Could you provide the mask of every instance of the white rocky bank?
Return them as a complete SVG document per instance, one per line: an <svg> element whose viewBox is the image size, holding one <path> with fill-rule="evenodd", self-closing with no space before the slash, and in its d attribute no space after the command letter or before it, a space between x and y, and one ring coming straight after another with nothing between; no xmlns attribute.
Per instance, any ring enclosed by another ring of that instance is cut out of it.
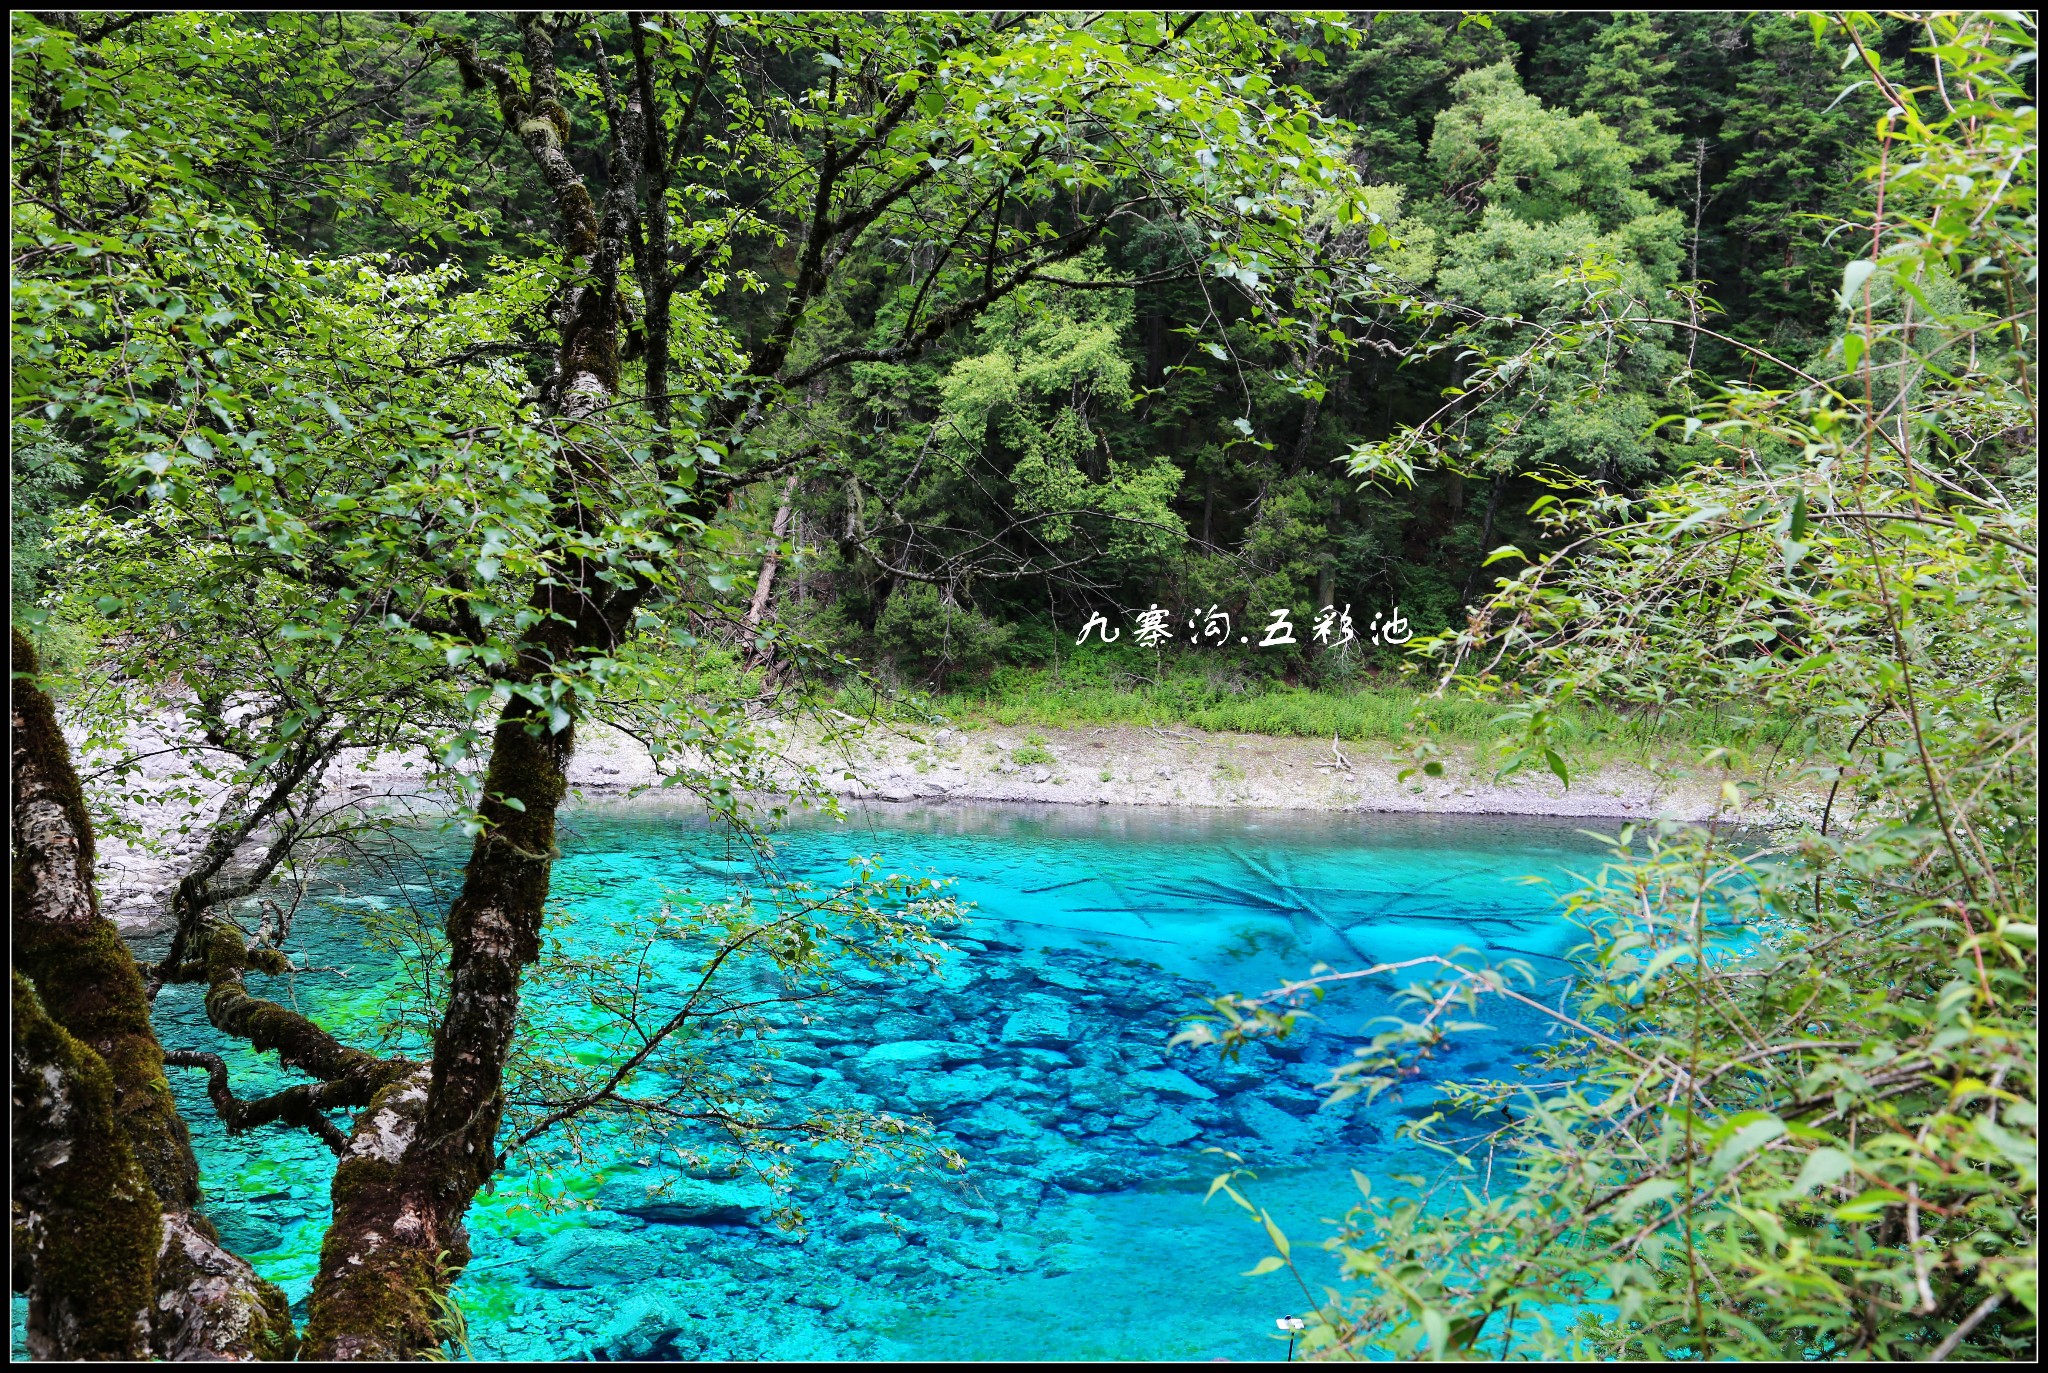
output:
<svg viewBox="0 0 2048 1373"><path fill-rule="evenodd" d="M1528 772L1498 783L1478 769L1450 761L1443 777L1398 776L1407 764L1383 746L1139 727L900 730L878 726L827 741L815 730L772 726L767 730L786 761L772 774L790 783L807 763L831 790L848 799L907 802L1012 802L1294 810L1562 816L1604 820L1665 818L1694 821L1712 819L1722 805L1718 775L1668 775L1618 763L1565 785L1549 773ZM220 788L193 783L192 754L154 732L129 741L143 759L123 798L95 790L94 771L109 759L79 758L89 799L110 816L137 822L152 844L128 843L115 827L102 826L99 872L103 900L124 926L145 923L155 915L214 802L165 799L188 785L212 799ZM586 732L570 769L571 784L592 798L660 783L661 773L644 748L626 736L600 727ZM417 757L354 754L330 772L329 805L386 803L419 792L426 774ZM1798 788L1753 800L1740 818L1753 823L1778 823L1817 811L1816 798Z"/></svg>

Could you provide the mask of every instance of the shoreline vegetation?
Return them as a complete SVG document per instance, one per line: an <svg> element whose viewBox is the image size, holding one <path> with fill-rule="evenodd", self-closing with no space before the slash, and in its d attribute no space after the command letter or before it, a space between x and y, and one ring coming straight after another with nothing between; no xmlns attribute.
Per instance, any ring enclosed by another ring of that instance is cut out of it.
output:
<svg viewBox="0 0 2048 1373"><path fill-rule="evenodd" d="M1400 749L1424 734L1444 742L1483 749L1511 733L1500 704L1433 695L1430 686L1392 676L1345 685L1308 686L1250 682L1228 672L1163 671L1152 679L1066 667L999 669L982 688L948 691L929 698L934 711L965 727L1183 726L1208 733L1383 743ZM1812 722L1778 714L1690 709L1680 706L1663 709L1570 709L1560 713L1559 739L1584 765L1596 771L1615 761L1684 769L1715 750L1769 764L1814 753L1823 737ZM841 690L836 705L857 714L868 692Z"/></svg>

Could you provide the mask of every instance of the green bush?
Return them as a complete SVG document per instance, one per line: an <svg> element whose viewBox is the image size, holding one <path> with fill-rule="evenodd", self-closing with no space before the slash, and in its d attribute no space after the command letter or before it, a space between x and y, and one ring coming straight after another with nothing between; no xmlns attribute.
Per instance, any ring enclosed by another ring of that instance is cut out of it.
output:
<svg viewBox="0 0 2048 1373"><path fill-rule="evenodd" d="M976 610L943 599L938 589L922 582L899 587L890 597L872 635L879 655L927 685L936 686L947 680L970 678L989 672L1011 637L1013 631Z"/></svg>
<svg viewBox="0 0 2048 1373"><path fill-rule="evenodd" d="M1212 665L1181 659L1156 678L1139 680L1105 654L1098 660L1067 664L1059 670L1006 667L996 669L982 688L939 695L932 706L950 717L1011 727L1182 726L1209 731L1401 744L1421 733L1462 745L1492 745L1511 732L1494 704L1452 696L1436 699L1413 685L1395 682L1314 688L1235 681ZM1720 747L1751 756L1803 757L1819 744L1822 724L1796 717L1738 710L1733 705L1714 709L1656 711L1589 707L1561 711L1554 725L1559 737L1587 757L1649 759L1669 751Z"/></svg>
<svg viewBox="0 0 2048 1373"><path fill-rule="evenodd" d="M1489 967L1467 950L1315 975L1259 996L1226 996L1182 1040L1237 1045L1284 1034L1329 984L1384 979L1403 1005L1327 1083L1334 1098L1416 1090L1417 1069L1509 997L1557 1031L1516 1077L1454 1079L1429 1090L1437 1110L1403 1128L1442 1168L1357 1197L1329 1240L1343 1271L1302 1334L1311 1357L1749 1361L2027 1359L2038 1339L2037 516L2034 394L2034 19L1976 12L1914 18L1944 70L1970 77L1916 90L1897 72L1877 78L1893 106L1869 224L1841 238L1850 253L1881 242L1882 257L1851 260L1842 280L1844 354L1820 375L1752 349L1758 374L1694 404L1685 432L1715 458L1633 500L1602 490L1571 493L1547 514L1561 547L1503 587L1465 632L1435 641L1447 690L1501 714L1505 766L1563 767L1589 721L1681 709L1768 748L1798 742L1828 804L1816 823L1744 853L1717 827L1620 832L1609 864L1569 899L1586 939L1562 990L1517 959ZM1624 353L1653 302L1629 302L1590 261L1580 274L1595 316L1540 338L1529 349ZM1262 1224L1277 1250L1256 1271L1293 1269L1288 1241L1237 1169L1218 1182ZM1873 70L1876 20L1852 12L1832 25L1859 77ZM1468 385L1523 372L1526 357L1488 359ZM1403 439L1440 461L1434 430ZM1970 302L1940 283L1970 279Z"/></svg>

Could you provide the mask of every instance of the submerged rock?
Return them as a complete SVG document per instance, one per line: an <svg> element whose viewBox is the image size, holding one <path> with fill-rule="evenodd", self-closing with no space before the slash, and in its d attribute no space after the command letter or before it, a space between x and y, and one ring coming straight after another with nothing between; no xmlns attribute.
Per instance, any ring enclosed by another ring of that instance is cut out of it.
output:
<svg viewBox="0 0 2048 1373"><path fill-rule="evenodd" d="M663 1249L638 1236L614 1232L573 1230L554 1237L535 1254L529 1268L535 1278L544 1285L559 1288L580 1289L632 1283L658 1272Z"/></svg>
<svg viewBox="0 0 2048 1373"><path fill-rule="evenodd" d="M879 1044L865 1051L853 1065L853 1075L865 1085L874 1088L889 1084L905 1073L939 1068L957 1047L938 1040L910 1040L901 1042Z"/></svg>
<svg viewBox="0 0 2048 1373"><path fill-rule="evenodd" d="M1163 1109L1133 1135L1137 1140L1161 1148L1170 1148L1187 1142L1199 1136L1202 1131L1184 1116L1170 1109Z"/></svg>
<svg viewBox="0 0 2048 1373"><path fill-rule="evenodd" d="M943 1115L989 1099L1006 1082L1002 1076L979 1065L973 1065L953 1071L917 1077L906 1086L904 1096L919 1110Z"/></svg>
<svg viewBox="0 0 2048 1373"><path fill-rule="evenodd" d="M646 1170L634 1170L608 1178L599 1189L597 1201L605 1209L656 1223L677 1224L744 1223L757 1221L776 1201L774 1190L752 1178L723 1181L710 1180Z"/></svg>
<svg viewBox="0 0 2048 1373"><path fill-rule="evenodd" d="M1007 1045L1064 1046L1069 1042L1071 1034L1071 1008L1067 1002L1046 994L1028 994L1020 998L1018 1008L1006 1019L1001 1032L1001 1041Z"/></svg>
<svg viewBox="0 0 2048 1373"><path fill-rule="evenodd" d="M956 1135L979 1140L1010 1139L1027 1139L1043 1134L1040 1126L1014 1109L999 1103L987 1103L953 1121L950 1127Z"/></svg>
<svg viewBox="0 0 2048 1373"><path fill-rule="evenodd" d="M1197 1061L1196 1071L1202 1081L1223 1095L1231 1095L1273 1082L1280 1070L1262 1055L1255 1057L1249 1052L1233 1060L1223 1060L1220 1055Z"/></svg>
<svg viewBox="0 0 2048 1373"><path fill-rule="evenodd" d="M1075 991L1100 991L1099 980L1093 981L1079 971L1052 963L1044 953L1019 958L1018 965L1023 971L1042 983Z"/></svg>
<svg viewBox="0 0 2048 1373"><path fill-rule="evenodd" d="M944 1031L944 1023L942 1019L929 1015L917 1015L901 1012L888 1012L874 1019L870 1028L862 1035L879 1042L935 1040L941 1038Z"/></svg>
<svg viewBox="0 0 2048 1373"><path fill-rule="evenodd" d="M274 1249L284 1243L284 1232L258 1215L230 1210L223 1210L209 1215L224 1243L236 1254L246 1256Z"/></svg>
<svg viewBox="0 0 2048 1373"><path fill-rule="evenodd" d="M1234 1103L1233 1112L1241 1128L1259 1141L1269 1153L1269 1159L1289 1155L1306 1143L1306 1134L1299 1120L1264 1101L1244 1096Z"/></svg>
<svg viewBox="0 0 2048 1373"><path fill-rule="evenodd" d="M1133 1090L1152 1093L1168 1100L1185 1102L1214 1100L1218 1094L1177 1069L1159 1068L1129 1074L1127 1080Z"/></svg>
<svg viewBox="0 0 2048 1373"><path fill-rule="evenodd" d="M1142 1180L1142 1175L1111 1155L1095 1150L1076 1148L1065 1148L1049 1156L1032 1173L1071 1191L1096 1193L1122 1189Z"/></svg>
<svg viewBox="0 0 2048 1373"><path fill-rule="evenodd" d="M1068 1101L1076 1112L1085 1115L1100 1113L1113 1114L1125 1101L1127 1092L1121 1079L1112 1073L1098 1068L1088 1068L1071 1074L1066 1080Z"/></svg>

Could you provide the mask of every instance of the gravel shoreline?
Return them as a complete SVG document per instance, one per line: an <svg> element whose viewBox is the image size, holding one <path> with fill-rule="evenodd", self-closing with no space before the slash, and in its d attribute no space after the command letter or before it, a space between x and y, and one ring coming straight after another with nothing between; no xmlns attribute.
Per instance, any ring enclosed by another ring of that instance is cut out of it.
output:
<svg viewBox="0 0 2048 1373"><path fill-rule="evenodd" d="M1407 764L1382 746L1126 726L1071 729L946 728L909 732L879 726L824 744L815 733L773 728L782 752L815 765L827 789L848 800L999 803L1573 817L1591 820L1708 820L1722 811L1718 777L1662 776L1639 766L1615 764L1565 785L1549 773L1525 773L1500 784L1452 759L1441 778L1397 775ZM97 872L104 906L124 929L142 930L159 918L166 896L224 788L199 781L192 769L197 755L165 731L131 735L130 748L145 755L124 796L95 795L91 774L109 759L79 758L89 800L104 816L137 825L156 842L139 845L102 823ZM427 771L413 758L357 751L331 769L326 806L441 805L426 793ZM584 738L569 770L572 787L592 801L660 784L661 774L644 747L601 726ZM1817 814L1816 797L1785 790L1753 801L1737 819L1753 824L1776 824ZM770 773L785 783L796 780L794 766ZM199 794L192 799L168 795L186 787Z"/></svg>

